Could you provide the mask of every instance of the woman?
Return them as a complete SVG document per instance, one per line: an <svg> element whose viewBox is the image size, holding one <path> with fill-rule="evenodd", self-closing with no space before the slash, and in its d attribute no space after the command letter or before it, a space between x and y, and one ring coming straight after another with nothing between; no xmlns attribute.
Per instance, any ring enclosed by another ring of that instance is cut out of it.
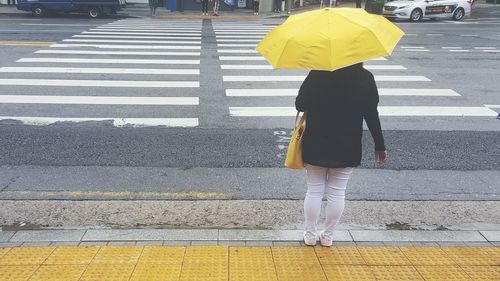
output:
<svg viewBox="0 0 500 281"><path fill-rule="evenodd" d="M202 15L207 16L208 16L208 6L209 0L201 0L202 2L201 1L202 7Z"/></svg>
<svg viewBox="0 0 500 281"><path fill-rule="evenodd" d="M254 0L253 3L253 5L254 15L258 15L259 11L260 0Z"/></svg>
<svg viewBox="0 0 500 281"><path fill-rule="evenodd" d="M155 17L156 15L156 10L159 5L159 0L149 0L150 12L151 17Z"/></svg>
<svg viewBox="0 0 500 281"><path fill-rule="evenodd" d="M317 240L317 222L319 218L323 196L326 194L327 200L325 230L319 234L320 241L323 246L331 246L333 239L333 229L341 217L344 207L345 191L348 180L354 167L359 166L361 161L361 143L363 118L367 124L375 143L375 161L380 165L386 161L387 155L377 109L379 99L377 89L373 75L363 68L363 63L350 66L334 71L311 71L303 83L296 99L296 109L307 114L306 128L303 136L302 151L303 160L306 164L307 176L307 191L304 203L305 223L304 241L306 245L315 245Z"/></svg>

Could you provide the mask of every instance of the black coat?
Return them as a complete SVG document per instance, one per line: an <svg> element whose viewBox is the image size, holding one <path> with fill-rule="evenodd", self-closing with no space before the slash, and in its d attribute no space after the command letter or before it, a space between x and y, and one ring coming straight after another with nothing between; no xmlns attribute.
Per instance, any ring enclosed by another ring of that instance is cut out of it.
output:
<svg viewBox="0 0 500 281"><path fill-rule="evenodd" d="M296 99L296 109L307 113L306 128L303 138L303 159L305 163L325 167L352 167L359 166L361 162L362 147L361 142L363 129L362 125L365 120L374 140L376 150L386 150L377 109L379 98L375 81L373 75L360 64L330 72L326 71L311 71L303 83Z"/></svg>

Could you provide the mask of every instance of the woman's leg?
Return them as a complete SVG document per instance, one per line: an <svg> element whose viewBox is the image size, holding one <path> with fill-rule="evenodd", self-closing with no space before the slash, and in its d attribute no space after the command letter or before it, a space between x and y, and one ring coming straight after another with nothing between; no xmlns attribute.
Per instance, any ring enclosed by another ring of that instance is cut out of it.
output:
<svg viewBox="0 0 500 281"><path fill-rule="evenodd" d="M349 167L345 168L332 168L328 169L328 177L326 187L327 200L325 230L323 233L324 237L329 240L332 240L333 236L333 229L340 219L344 209L345 203L345 192L348 181L352 172L353 168Z"/></svg>
<svg viewBox="0 0 500 281"><path fill-rule="evenodd" d="M322 201L325 191L325 186L327 178L327 168L306 164L307 176L307 191L304 202L304 210L305 220L306 234L316 237L317 227L317 222L319 218L321 209Z"/></svg>

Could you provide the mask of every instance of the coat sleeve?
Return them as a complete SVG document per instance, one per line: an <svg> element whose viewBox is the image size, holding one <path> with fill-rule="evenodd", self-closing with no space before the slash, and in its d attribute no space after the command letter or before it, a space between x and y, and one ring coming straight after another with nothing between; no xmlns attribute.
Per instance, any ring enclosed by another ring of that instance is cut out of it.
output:
<svg viewBox="0 0 500 281"><path fill-rule="evenodd" d="M370 74L369 80L367 85L368 87L366 90L366 99L364 104L363 115L375 143L375 150L380 151L386 150L380 122L379 118L379 114L377 109L379 98L377 87L373 75Z"/></svg>
<svg viewBox="0 0 500 281"><path fill-rule="evenodd" d="M297 98L296 96L295 104L297 111L305 112L309 110L310 110L310 98L312 94L311 92L312 88L312 84L313 76L310 72L304 81L301 86Z"/></svg>

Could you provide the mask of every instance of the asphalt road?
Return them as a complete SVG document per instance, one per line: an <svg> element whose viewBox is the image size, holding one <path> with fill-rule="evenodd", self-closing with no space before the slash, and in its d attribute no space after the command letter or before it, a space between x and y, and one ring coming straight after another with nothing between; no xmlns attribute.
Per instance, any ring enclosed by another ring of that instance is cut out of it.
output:
<svg viewBox="0 0 500 281"><path fill-rule="evenodd" d="M282 169L283 157L293 122L293 90L300 86L301 81L278 81L284 77L306 75L304 71L261 69L221 69L222 65L245 67L266 65L255 53L233 52L251 50L253 42L239 42L256 38L235 38L241 36L254 36L280 23L282 19L253 21L221 20L161 20L111 18L96 20L63 17L36 19L20 16L0 18L0 98L4 98L0 105L0 198L75 198L62 192L84 191L78 198L96 198L84 192L128 190L134 192L126 198L143 198L138 193L154 190L168 193L183 192L221 192L228 195L221 198L254 199L300 199L303 195L303 174ZM497 200L500 188L492 179L491 173L500 170L500 120L495 118L500 110L498 72L500 57L500 8L482 9L473 12L473 17L459 23L448 21L429 21L418 23L397 22L406 34L388 61L371 61L366 64L376 76L413 77L424 81L379 81L381 119L390 159L383 167L376 167L373 160L373 144L368 132L364 133L363 161L358 174L367 178L352 180L350 199L381 200L489 200ZM96 97L181 97L180 104L149 105L137 103L125 104L87 104ZM18 102L5 101L25 95L38 99L54 96L60 101L73 96L82 96L82 104L35 103L26 99ZM200 49L161 49L171 43L109 42L109 40L159 40L200 41L201 44L176 44ZM162 180L131 181L127 185L121 178L164 168ZM42 53L46 50L106 52L165 52L161 54L81 54ZM177 127L181 118L188 118L191 125L182 128L144 125L144 118L155 118L154 122ZM132 63L126 59L177 60L190 63ZM199 69L200 74L154 74L165 69L184 70ZM200 84L188 87L153 86L158 82L184 82ZM268 96L229 96L256 89L264 89ZM83 46L47 47L52 44L106 44L110 47ZM135 86L104 86L102 80L118 84L122 81L135 81ZM109 59L109 63L84 61L62 62L59 59ZM229 81L236 76L253 76L255 81ZM65 86L46 85L49 80L63 82L77 80ZM136 49L129 47L137 44L155 46L159 49ZM156 34L173 32L167 28L187 28L185 33ZM104 28L108 24L116 26L102 35L96 27ZM201 28L201 40L187 38ZM109 68L127 69L128 73L110 73ZM93 67L93 73L67 73ZM286 96L277 96L277 89L288 89ZM108 40L108 42L67 41L68 40ZM224 46L220 44L246 44L250 46ZM194 180L198 175L207 180L205 187L200 179ZM224 56L240 57L233 60L222 60ZM275 75L274 81L258 81ZM177 177L189 177L194 181L182 181ZM126 30L116 31L117 25L124 25ZM131 69L142 69L142 73L130 73ZM98 86L91 86L87 80L97 81ZM116 169L108 174L101 172L111 168ZM393 172L404 175L396 180ZM74 173L80 168L88 173ZM26 45L11 46L20 41ZM49 68L65 68L47 72ZM109 199L124 197L110 195ZM41 47L37 42L48 42ZM152 38L129 38L139 36ZM28 190L36 193L21 193Z"/></svg>

